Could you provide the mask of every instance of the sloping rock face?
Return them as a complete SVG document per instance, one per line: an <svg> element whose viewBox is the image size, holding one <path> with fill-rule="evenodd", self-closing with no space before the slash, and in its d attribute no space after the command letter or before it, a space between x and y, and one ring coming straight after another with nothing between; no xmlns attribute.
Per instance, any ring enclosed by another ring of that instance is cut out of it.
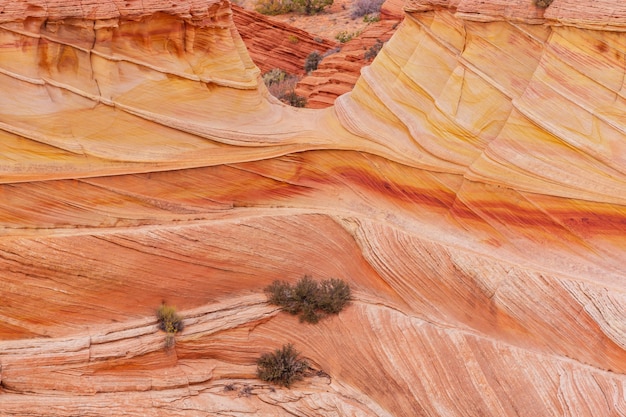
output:
<svg viewBox="0 0 626 417"><path fill-rule="evenodd" d="M290 74L303 75L305 62L308 55L313 52L322 53L335 47L338 43L310 34L305 31L277 21L272 20L259 13L245 9L234 4L230 4L233 11L233 20L237 29L240 34L253 61L260 69L264 73L275 68L283 69Z"/></svg>
<svg viewBox="0 0 626 417"><path fill-rule="evenodd" d="M618 3L555 0L546 11L520 1L412 2L402 24L358 81L352 93L340 97L334 107L318 110L289 108L268 96L233 24L230 4L223 2L101 1L10 1L0 3L0 158L0 416L78 416L132 415L153 416L256 415L475 416L626 416L626 287L626 160L623 11ZM349 308L315 325L307 325L267 304L261 290L276 278L294 282L305 274L346 279L355 293ZM311 374L287 391L255 379L255 359L262 353L291 341L311 363ZM157 330L154 311L163 300L178 307L186 325L172 349L164 349L165 335Z"/></svg>
<svg viewBox="0 0 626 417"><path fill-rule="evenodd" d="M299 81L295 90L297 94L307 98L307 107L317 109L325 108L333 105L337 97L351 91L359 78L361 68L370 64L373 59L386 41L390 39L401 20L392 18L371 24L355 38L331 50L327 51L324 57L318 64L318 68Z"/></svg>
<svg viewBox="0 0 626 417"><path fill-rule="evenodd" d="M324 58L320 62L317 69L306 76L297 84L296 93L308 99L306 107L318 109L325 108L333 105L337 97L351 91L360 75L360 69L364 66L369 65L385 42L389 40L404 17L402 2L388 0L382 4L380 15L380 21L369 24L361 33L355 34L354 38L332 50L327 51Z"/></svg>

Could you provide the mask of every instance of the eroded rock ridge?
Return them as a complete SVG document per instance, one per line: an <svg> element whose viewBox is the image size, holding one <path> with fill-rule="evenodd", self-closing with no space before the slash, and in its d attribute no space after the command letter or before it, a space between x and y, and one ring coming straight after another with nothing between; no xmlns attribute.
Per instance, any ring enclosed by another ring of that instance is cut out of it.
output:
<svg viewBox="0 0 626 417"><path fill-rule="evenodd" d="M547 9L538 9L529 1L411 1L396 32L360 77L354 89L324 110L294 109L269 96L234 25L229 3L214 1L2 1L0 9L0 416L200 415L537 416L625 416L626 348L626 140L624 7L619 2L555 0ZM354 300L344 312L309 326L267 304L261 290L275 279L295 281L305 274L345 279L353 287ZM310 375L289 390L273 387L255 378L255 360L262 352L292 342L312 364ZM172 349L164 349L165 335L157 330L154 311L163 300L177 307L186 325Z"/></svg>

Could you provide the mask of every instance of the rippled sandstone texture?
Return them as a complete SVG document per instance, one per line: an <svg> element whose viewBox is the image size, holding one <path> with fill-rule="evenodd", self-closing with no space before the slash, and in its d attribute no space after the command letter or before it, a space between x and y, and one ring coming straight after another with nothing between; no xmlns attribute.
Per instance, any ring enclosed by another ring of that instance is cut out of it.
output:
<svg viewBox="0 0 626 417"><path fill-rule="evenodd" d="M624 129L625 10L617 1L579 2L555 0L545 12L524 1L411 2L397 32L362 75L352 93L339 97L335 106L319 111L286 107L268 96L232 22L229 4L224 2L102 1L7 1L0 3L0 268L0 416L98 416L109 415L176 416L214 415L523 416L626 416L625 381L626 138ZM296 280L305 274L346 279L354 289L354 301L341 315L308 326L266 304L261 289L275 279ZM262 352L292 341L312 364L312 375L286 391L255 379L255 360ZM171 350L163 349L165 335L157 330L153 312L162 300L177 306L187 325Z"/></svg>

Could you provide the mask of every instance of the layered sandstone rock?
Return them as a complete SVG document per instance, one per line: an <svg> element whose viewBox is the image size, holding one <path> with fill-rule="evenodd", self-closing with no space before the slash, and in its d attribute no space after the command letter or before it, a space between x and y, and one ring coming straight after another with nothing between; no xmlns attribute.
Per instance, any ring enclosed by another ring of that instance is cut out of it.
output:
<svg viewBox="0 0 626 417"><path fill-rule="evenodd" d="M0 202L0 416L225 415L518 416L522 415L625 416L626 326L624 273L626 249L624 78L625 48L618 2L602 1L588 20L567 0L556 0L544 12L522 2L412 2L401 27L362 74L352 93L340 97L334 107L321 110L293 109L269 98L233 24L229 3L196 1L171 3L141 1L0 2L0 145L1 149ZM303 324L266 303L261 289L275 279L296 280L305 274L346 279L355 292L348 309L315 325ZM264 351L292 342L312 364L311 374L288 391L255 379L255 359ZM157 330L153 311L163 301L177 306L186 324L173 349L164 349L165 335Z"/></svg>
<svg viewBox="0 0 626 417"><path fill-rule="evenodd" d="M371 24L361 33L341 46L327 52L316 69L299 81L295 90L298 94L307 98L307 107L318 109L325 108L333 105L337 97L352 90L360 75L361 68L370 64L385 42L390 39L401 20L389 19Z"/></svg>
<svg viewBox="0 0 626 417"><path fill-rule="evenodd" d="M311 72L298 83L296 91L299 95L307 98L307 107L319 109L328 107L333 105L337 97L351 91L359 77L361 68L370 64L384 43L390 39L403 18L402 3L394 1L387 1L381 6L380 21L369 24L363 31L353 33L354 38L325 53L324 57L320 62L317 70Z"/></svg>
<svg viewBox="0 0 626 417"><path fill-rule="evenodd" d="M245 9L234 4L230 4L233 11L233 20L254 62L260 69L264 73L275 68L282 69L290 74L303 75L306 57L313 52L323 53L335 47L338 43L310 34L305 31L271 19L259 13Z"/></svg>

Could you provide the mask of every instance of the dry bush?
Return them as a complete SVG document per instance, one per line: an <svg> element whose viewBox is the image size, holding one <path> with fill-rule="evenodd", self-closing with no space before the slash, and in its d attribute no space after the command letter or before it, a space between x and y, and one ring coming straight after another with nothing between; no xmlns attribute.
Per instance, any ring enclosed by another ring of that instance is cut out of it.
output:
<svg viewBox="0 0 626 417"><path fill-rule="evenodd" d="M255 5L255 10L259 13L266 15L274 15L285 14L293 11L293 4L291 0L258 0Z"/></svg>
<svg viewBox="0 0 626 417"><path fill-rule="evenodd" d="M272 353L264 353L257 361L257 374L259 378L265 381L288 387L289 387L295 382L302 379L309 366L307 361L299 357L299 352L290 344L286 344L281 349L277 349Z"/></svg>
<svg viewBox="0 0 626 417"><path fill-rule="evenodd" d="M304 69L307 74L317 69L320 61L321 61L323 57L322 56L318 51L314 51L309 54L308 55L305 60Z"/></svg>
<svg viewBox="0 0 626 417"><path fill-rule="evenodd" d="M294 315L299 315L300 321L304 321L310 323L316 323L326 315L337 314L348 304L351 298L351 291L349 285L342 280L333 278L319 283L306 275L293 286L283 281L275 281L265 289L269 303L280 306L282 310Z"/></svg>
<svg viewBox="0 0 626 417"><path fill-rule="evenodd" d="M352 6L350 15L353 19L361 17L367 15L379 13L384 0L356 0Z"/></svg>
<svg viewBox="0 0 626 417"><path fill-rule="evenodd" d="M547 8L551 4L553 0L534 0L534 4L538 7L543 8Z"/></svg>
<svg viewBox="0 0 626 417"><path fill-rule="evenodd" d="M298 95L294 91L299 77L287 73L281 69L276 68L269 71L263 75L264 82L270 94L287 104L297 107L304 107L306 104L306 98Z"/></svg>
<svg viewBox="0 0 626 417"><path fill-rule="evenodd" d="M156 314L157 318L157 327L162 331L166 332L165 347L170 348L174 346L175 342L175 334L183 330L184 326L182 319L176 312L176 309L163 303L157 310Z"/></svg>

